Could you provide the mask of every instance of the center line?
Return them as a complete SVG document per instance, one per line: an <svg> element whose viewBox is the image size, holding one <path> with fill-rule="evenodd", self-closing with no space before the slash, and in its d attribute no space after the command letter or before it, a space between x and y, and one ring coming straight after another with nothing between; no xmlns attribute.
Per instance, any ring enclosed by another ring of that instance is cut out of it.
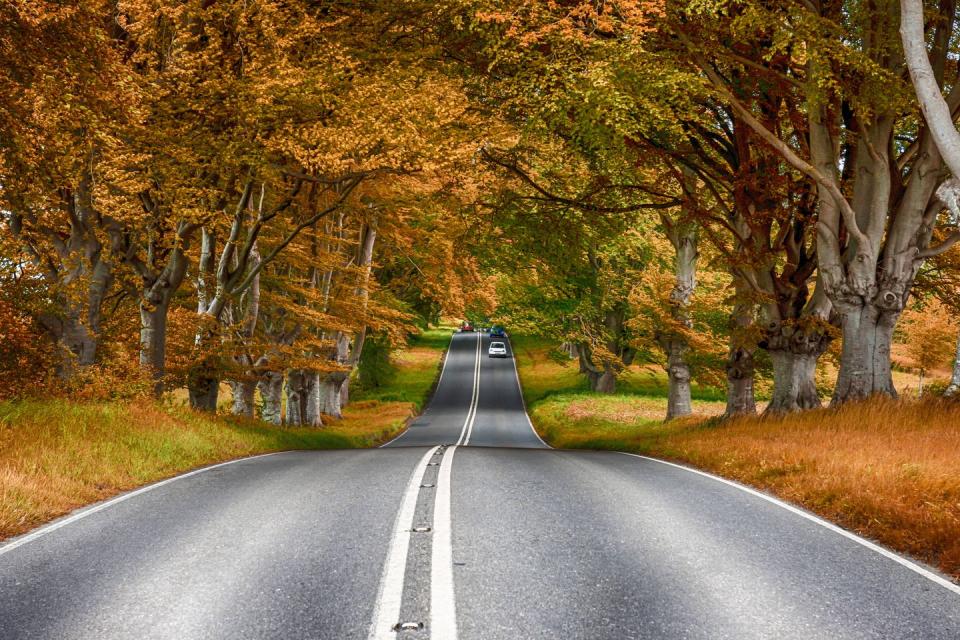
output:
<svg viewBox="0 0 960 640"><path fill-rule="evenodd" d="M400 508L395 522L383 575L381 580L379 596L376 603L372 625L368 636L369 640L394 640L396 636L393 628L399 621L411 533L418 495L429 461L440 447L434 447L426 452L411 475L403 496Z"/></svg>
<svg viewBox="0 0 960 640"><path fill-rule="evenodd" d="M474 369L473 386L470 406L459 438L456 445L468 445L470 439L476 415L479 396L482 336L478 333Z"/></svg>
<svg viewBox="0 0 960 640"><path fill-rule="evenodd" d="M434 507L431 567L431 614L430 637L435 640L457 640L456 614L453 572L451 529L451 467L456 445L448 448L441 462L438 476Z"/></svg>

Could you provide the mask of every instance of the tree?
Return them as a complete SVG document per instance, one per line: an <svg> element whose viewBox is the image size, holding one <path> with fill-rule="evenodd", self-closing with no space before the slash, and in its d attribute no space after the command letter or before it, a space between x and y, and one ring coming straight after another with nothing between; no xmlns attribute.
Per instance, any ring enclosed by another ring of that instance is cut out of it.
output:
<svg viewBox="0 0 960 640"><path fill-rule="evenodd" d="M820 285L840 319L843 344L840 371L833 398L835 404L877 393L895 395L890 372L890 343L895 324L909 296L913 281L924 260L946 249L944 245L931 245L932 232L941 209L934 192L942 179L943 164L929 127L918 121L902 80L906 70L896 47L896 15L889 7L824 5L806 7L750 5L737 22L719 21L727 30L741 24L760 29L790 57L795 91L805 105L803 128L808 134L798 137L795 126L779 131L762 122L735 93L731 79L721 76L714 54L732 49L726 30L717 38L716 21L695 9L688 12L692 21L706 28L697 32L698 43L677 31L717 95L791 167L816 183L818 200L817 266ZM934 63L942 83L953 26L954 3L943 2L934 29ZM955 82L948 103L960 103L960 90Z"/></svg>
<svg viewBox="0 0 960 640"><path fill-rule="evenodd" d="M115 35L108 18L112 13L112 2L85 0L63 7L40 2L6 3L0 8L0 209L3 213L6 232L12 234L33 263L36 276L43 279L55 303L35 317L58 347L58 369L62 378L97 361L104 302L113 290L117 266L114 254L121 250L120 227L99 204L95 192L98 162L116 146L139 101L136 89L123 82L122 57L112 42Z"/></svg>

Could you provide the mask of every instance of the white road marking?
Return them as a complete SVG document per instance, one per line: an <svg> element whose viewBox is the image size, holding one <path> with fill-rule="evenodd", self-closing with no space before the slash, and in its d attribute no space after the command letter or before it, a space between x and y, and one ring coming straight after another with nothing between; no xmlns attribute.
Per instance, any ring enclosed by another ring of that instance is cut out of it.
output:
<svg viewBox="0 0 960 640"><path fill-rule="evenodd" d="M733 487L766 501L825 528L865 547L891 560L947 589L960 596L960 586L943 577L904 557L840 527L813 514L762 492L741 484L709 473L671 462L637 454L625 452L617 452L630 456L662 464L703 476Z"/></svg>
<svg viewBox="0 0 960 640"><path fill-rule="evenodd" d="M529 416L527 408L523 394L522 387L519 377L516 361L515 351L511 341L510 344L510 354L514 369L517 386L520 396L524 414L529 427L538 440L546 447L552 450L552 447L542 439L536 430Z"/></svg>
<svg viewBox="0 0 960 640"><path fill-rule="evenodd" d="M438 476L433 518L432 556L431 563L431 608L430 637L436 640L457 640L457 631L452 552L451 485L451 469L456 446L448 448L441 462Z"/></svg>
<svg viewBox="0 0 960 640"><path fill-rule="evenodd" d="M222 467L240 462L277 455L290 452L273 452L232 460L201 468L157 482L107 500L96 505L37 529L30 533L17 538L0 547L0 556L21 546L68 525L122 502L176 481L180 480Z"/></svg>
<svg viewBox="0 0 960 640"><path fill-rule="evenodd" d="M369 632L369 640L391 640L396 637L393 627L400 622L399 618L404 586L407 559L417 500L422 482L431 458L440 447L436 446L427 451L415 468L407 484L395 522L382 577L372 623Z"/></svg>
<svg viewBox="0 0 960 640"><path fill-rule="evenodd" d="M473 385L472 392L471 401L466 418L456 445L468 445L472 431L476 416L479 394L481 358L482 335L478 333L474 367Z"/></svg>

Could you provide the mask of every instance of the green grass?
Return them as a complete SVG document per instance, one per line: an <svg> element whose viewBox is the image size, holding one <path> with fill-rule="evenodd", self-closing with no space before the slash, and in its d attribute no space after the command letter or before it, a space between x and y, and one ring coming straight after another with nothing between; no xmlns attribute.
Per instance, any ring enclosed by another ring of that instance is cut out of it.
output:
<svg viewBox="0 0 960 640"><path fill-rule="evenodd" d="M522 381L525 400L531 407L549 397L561 395L570 398L577 395L596 397L590 390L585 376L580 374L576 360L558 361L549 355L556 344L544 338L525 336L511 336ZM634 398L660 398L665 411L668 388L666 373L656 366L635 366L629 368L618 379L616 393L606 397L627 400ZM710 404L725 403L724 390L693 383L691 397L699 404Z"/></svg>
<svg viewBox="0 0 960 640"><path fill-rule="evenodd" d="M407 402L412 404L417 412L421 411L438 376L441 357L449 344L451 336L451 327L442 326L435 328L427 329L411 341L409 347L393 356L393 363L397 371L390 384L374 389L357 389L353 396L353 400L387 402Z"/></svg>

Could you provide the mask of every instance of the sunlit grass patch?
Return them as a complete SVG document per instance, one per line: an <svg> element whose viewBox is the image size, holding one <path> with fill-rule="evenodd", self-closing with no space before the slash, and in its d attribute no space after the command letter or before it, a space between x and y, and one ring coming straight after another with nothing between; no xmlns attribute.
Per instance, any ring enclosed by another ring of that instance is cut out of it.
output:
<svg viewBox="0 0 960 640"><path fill-rule="evenodd" d="M589 388L585 376L580 373L578 361L570 359L558 358L554 352L555 344L545 339L527 336L510 336L527 402L535 402L551 394L582 392L589 393ZM661 368L654 365L633 365L618 377L616 396L667 397L667 375ZM692 387L692 397L696 400L719 402L724 400L724 391L694 383Z"/></svg>
<svg viewBox="0 0 960 640"><path fill-rule="evenodd" d="M409 403L417 413L421 410L438 376L442 356L450 341L451 330L446 327L425 330L414 339L409 347L393 355L392 360L396 373L389 384L381 388L365 390L357 390L352 398L357 401L376 400L383 402L396 402Z"/></svg>

